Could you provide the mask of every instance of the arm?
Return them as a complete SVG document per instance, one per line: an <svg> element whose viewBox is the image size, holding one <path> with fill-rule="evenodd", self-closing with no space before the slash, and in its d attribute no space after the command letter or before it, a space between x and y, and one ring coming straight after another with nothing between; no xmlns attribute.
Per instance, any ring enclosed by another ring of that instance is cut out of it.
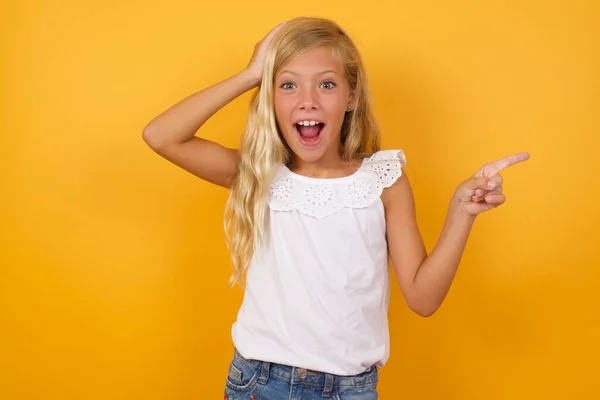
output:
<svg viewBox="0 0 600 400"><path fill-rule="evenodd" d="M444 225L439 238L430 255L427 255L417 224L413 192L405 175L401 175L395 183L382 194L382 199L386 212L387 234L390 255L399 284L409 307L418 314L425 317L430 316L440 307L448 293L460 263L468 238L477 215L499 206L505 202L505 197L502 193L503 177L498 173L503 168L528 159L529 153L520 153L485 165L472 177L458 186L451 200Z"/></svg>
<svg viewBox="0 0 600 400"><path fill-rule="evenodd" d="M159 115L147 124L142 133L143 139L151 149L161 156L200 178L223 187L229 187L237 171L237 151L223 146L215 142L195 136L196 132L208 119L220 109L238 96L256 86L257 82L248 72L244 71L225 80L191 95L173 106Z"/></svg>
<svg viewBox="0 0 600 400"><path fill-rule="evenodd" d="M413 193L406 176L402 175L382 196L386 210L387 233L390 254L395 273L408 306L415 312L424 317L432 315L441 305L449 290L459 265L474 219L463 212L455 206L451 205L444 225L438 241L428 257L417 225Z"/></svg>
<svg viewBox="0 0 600 400"><path fill-rule="evenodd" d="M193 94L174 105L150 121L143 130L142 136L147 145L158 154L189 172L209 182L228 188L233 181L238 170L238 157L237 150L227 148L215 142L195 136L197 132L207 120L228 103L247 91L260 85L262 77L264 61L268 45L279 26L270 31L263 40L256 44L250 63L243 71L227 79Z"/></svg>

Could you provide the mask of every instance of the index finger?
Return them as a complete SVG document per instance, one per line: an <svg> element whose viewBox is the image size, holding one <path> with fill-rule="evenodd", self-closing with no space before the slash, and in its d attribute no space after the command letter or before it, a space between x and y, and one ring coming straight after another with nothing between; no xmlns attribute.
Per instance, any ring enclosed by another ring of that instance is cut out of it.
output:
<svg viewBox="0 0 600 400"><path fill-rule="evenodd" d="M488 164L487 168L490 175L495 175L501 170L517 163L522 162L530 158L530 154L526 152L522 152L520 153L514 154Z"/></svg>

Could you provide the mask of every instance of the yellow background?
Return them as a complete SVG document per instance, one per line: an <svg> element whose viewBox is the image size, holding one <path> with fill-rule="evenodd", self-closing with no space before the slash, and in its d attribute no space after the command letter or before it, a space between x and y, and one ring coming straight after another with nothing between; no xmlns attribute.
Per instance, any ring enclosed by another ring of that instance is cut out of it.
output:
<svg viewBox="0 0 600 400"><path fill-rule="evenodd" d="M364 57L386 148L404 148L410 164L407 172L414 187L419 222L429 250L436 242L453 189L484 163L520 151L530 151L531 160L503 171L507 204L478 218L451 293L439 312L423 320L408 310L394 281L390 314L392 355L379 377L382 399L600 399L597 379L600 348L599 156L599 11L595 1L395 1L293 2L257 1L14 1L2 2L1 126L0 399L28 399L220 399L232 350L230 329L241 300L241 290L226 287L231 268L223 238L222 217L227 191L207 184L161 159L142 142L141 130L151 118L185 96L232 75L245 66L255 43L276 23L298 15L333 17L353 35ZM249 92L218 113L200 134L235 147L246 116Z"/></svg>

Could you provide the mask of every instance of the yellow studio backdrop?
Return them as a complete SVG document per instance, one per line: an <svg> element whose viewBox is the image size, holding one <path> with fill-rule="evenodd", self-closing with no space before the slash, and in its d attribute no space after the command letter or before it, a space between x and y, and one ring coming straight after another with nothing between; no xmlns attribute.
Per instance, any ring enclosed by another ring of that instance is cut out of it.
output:
<svg viewBox="0 0 600 400"><path fill-rule="evenodd" d="M386 148L404 148L409 161L407 172L415 190L419 223L429 251L436 242L453 189L484 163L520 151L530 151L531 160L504 170L506 205L478 217L453 287L441 309L429 319L409 312L394 279L390 313L392 357L380 374L379 390L383 399L599 399L597 378L600 349L599 161L599 11L596 1L455 1L307 2L103 1L14 1L3 1L0 24L2 43L1 119L0 390L0 399L88 400L221 399L232 348L230 332L243 292L226 287L231 270L223 235L222 218L227 192L198 179L158 157L144 143L140 134L147 121L182 98L237 72L247 64L255 43L277 23L302 14L333 18L345 27L356 41L364 57ZM220 111L198 134L236 147L248 110L249 92Z"/></svg>

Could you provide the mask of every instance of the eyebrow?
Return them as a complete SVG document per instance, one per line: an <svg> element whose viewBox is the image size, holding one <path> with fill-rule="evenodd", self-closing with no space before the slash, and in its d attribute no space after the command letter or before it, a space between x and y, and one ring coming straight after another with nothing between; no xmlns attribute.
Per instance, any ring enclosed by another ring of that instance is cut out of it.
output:
<svg viewBox="0 0 600 400"><path fill-rule="evenodd" d="M328 73L333 73L337 75L339 75L335 70L330 69L323 71L322 71L316 74L318 75L322 75ZM299 75L299 74L290 70L285 69L279 72L281 73L277 74L280 75L284 73L288 73L294 75Z"/></svg>

